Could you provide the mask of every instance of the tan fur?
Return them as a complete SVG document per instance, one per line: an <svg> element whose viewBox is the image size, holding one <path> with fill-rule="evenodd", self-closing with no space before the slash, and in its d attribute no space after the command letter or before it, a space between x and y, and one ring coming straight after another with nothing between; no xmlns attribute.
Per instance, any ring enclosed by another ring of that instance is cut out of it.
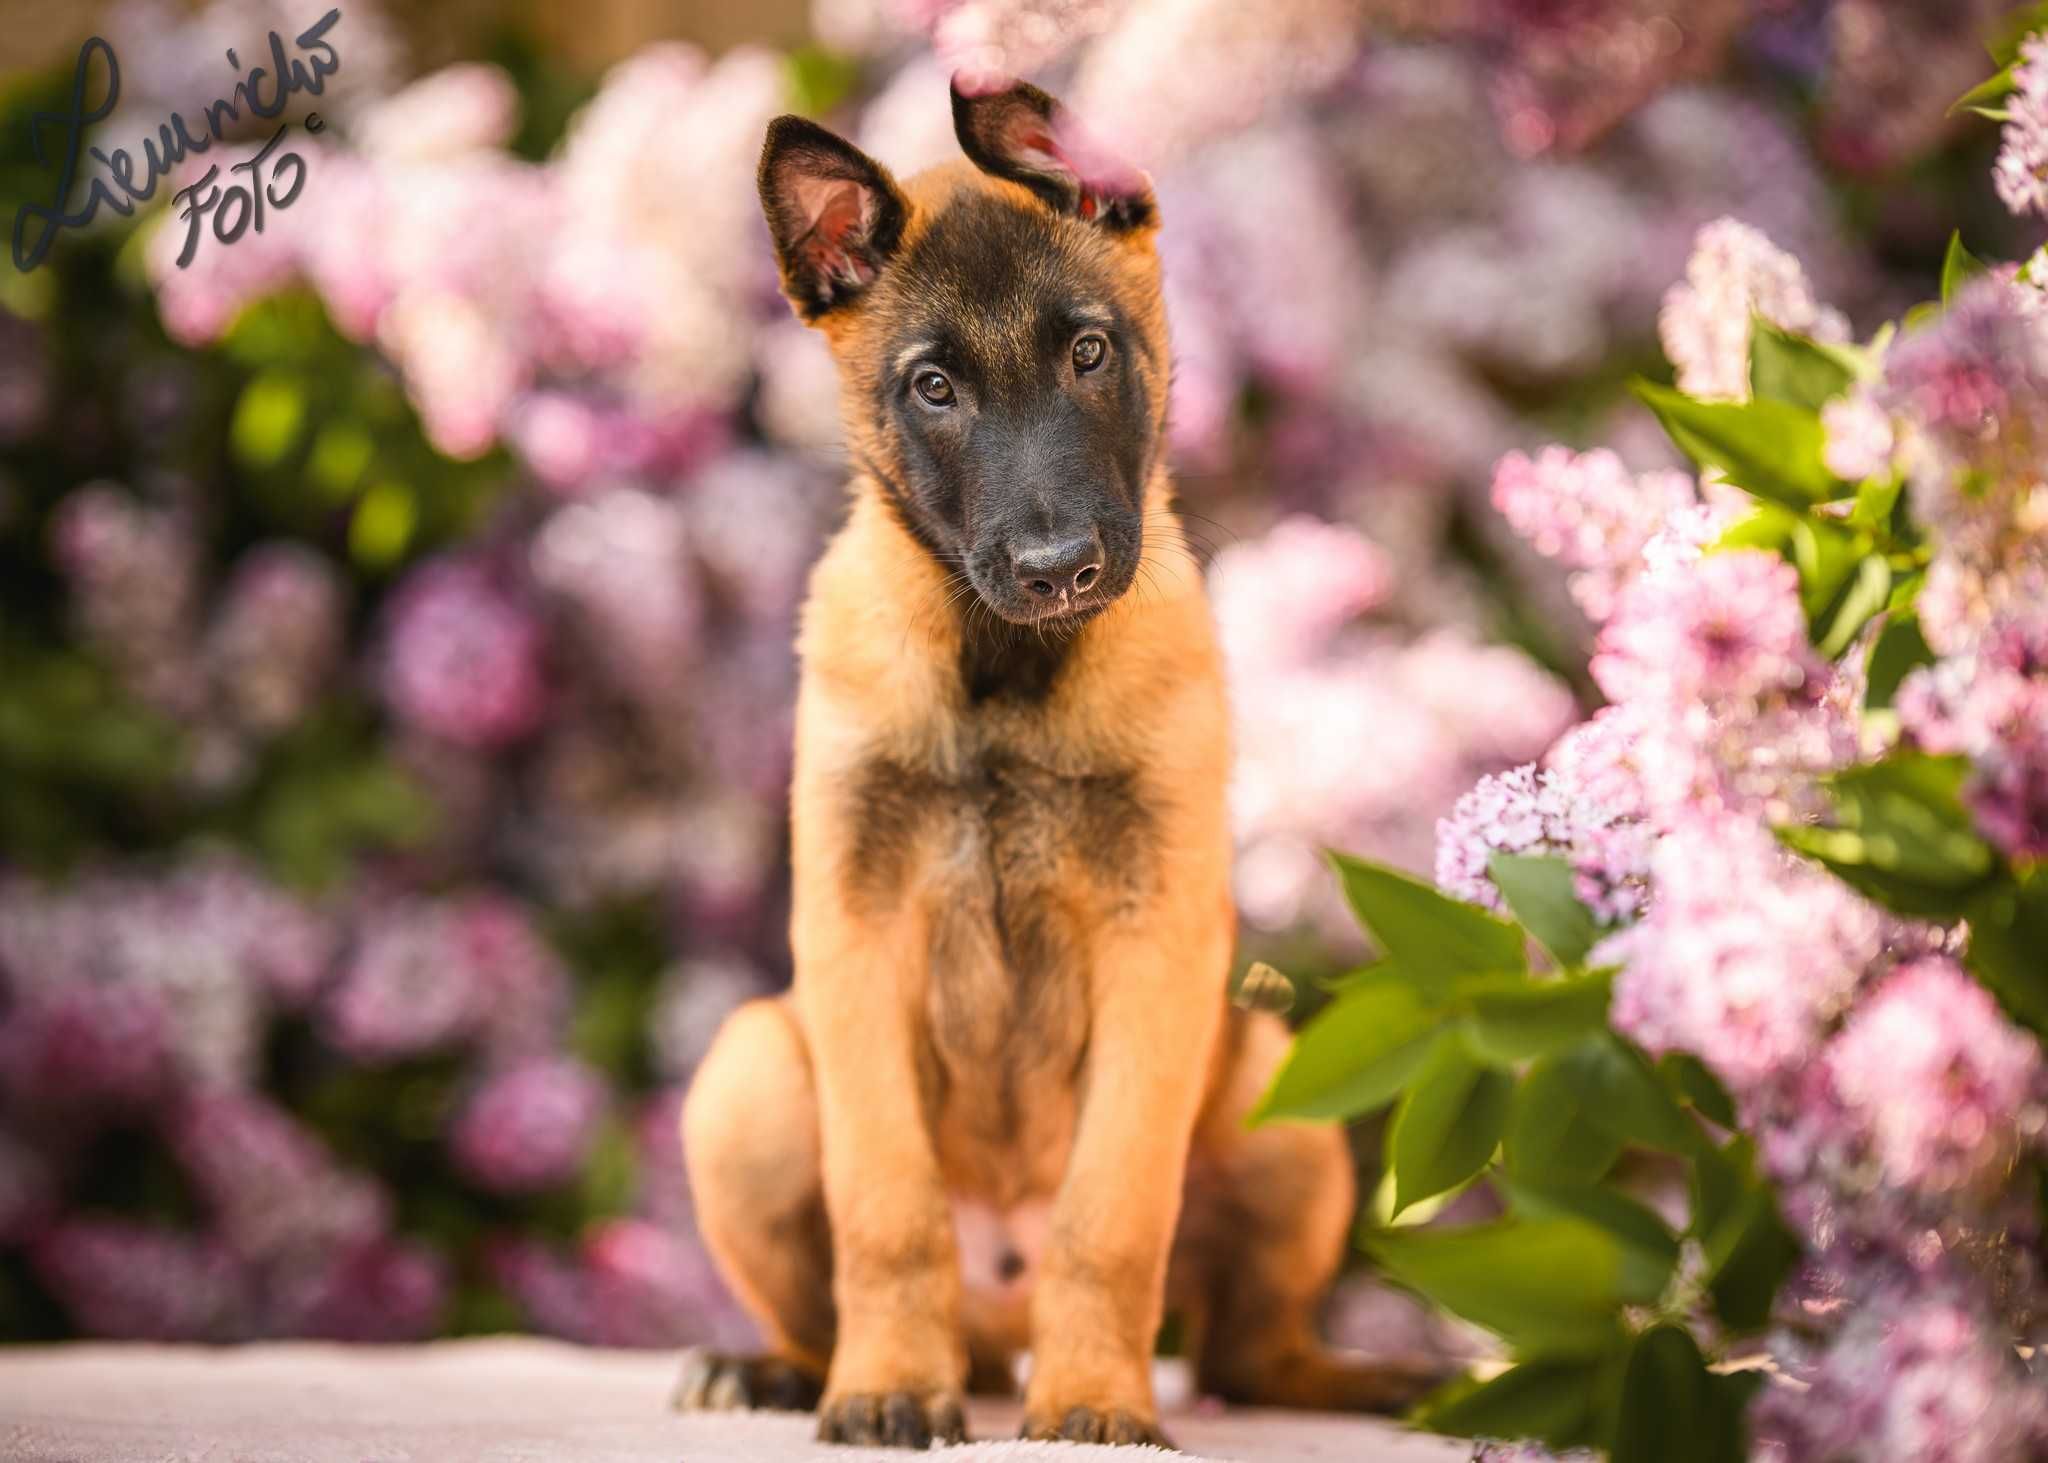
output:
<svg viewBox="0 0 2048 1463"><path fill-rule="evenodd" d="M942 1436L970 1377L999 1376L1012 1352L1031 1346L1026 1433L1125 1442L1157 1437L1149 1358L1169 1298L1190 1317L1204 1385L1249 1401L1390 1408L1413 1397L1420 1375L1332 1362L1314 1340L1314 1310L1339 1261L1353 1198L1349 1156L1337 1130L1284 1126L1247 1133L1241 1121L1285 1047L1279 1022L1228 1013L1225 992L1233 935L1225 793L1229 762L1223 668L1198 572L1181 545L1163 471L1147 486L1145 561L1137 585L1083 630L1044 701L969 703L960 681L960 619L948 574L897 522L875 481L856 477L850 517L814 572L802 624L793 815L795 987L735 1014L697 1078L683 1119L690 1177L707 1243L780 1359L824 1375L824 1436L891 1441L891 1408L916 1407ZM953 1226L959 1203L1002 1214L1046 1208L1042 1253L1017 1294L964 1294ZM888 434L867 417L891 285L886 274L860 303L820 321L841 367L854 459L894 470ZM1077 247L1113 253L1123 306L1165 358L1158 261L1149 229L1114 237L1075 223ZM906 245L959 188L1031 195L961 163L911 180ZM1155 420L1165 413L1164 373L1146 385Z"/></svg>

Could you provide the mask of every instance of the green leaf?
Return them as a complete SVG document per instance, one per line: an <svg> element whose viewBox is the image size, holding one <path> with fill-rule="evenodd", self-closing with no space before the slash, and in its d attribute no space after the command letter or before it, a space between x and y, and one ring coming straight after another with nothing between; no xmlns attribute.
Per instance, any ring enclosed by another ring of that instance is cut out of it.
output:
<svg viewBox="0 0 2048 1463"><path fill-rule="evenodd" d="M1708 1264L1707 1281L1719 1318L1731 1331L1748 1332L1763 1328L1770 1319L1772 1303L1785 1277L1800 1255L1799 1246L1778 1215L1775 1200L1768 1189L1759 1187L1746 1192L1733 1211L1704 1238L1703 1245Z"/></svg>
<svg viewBox="0 0 2048 1463"><path fill-rule="evenodd" d="M2014 65L2007 65L1988 79L1967 91L1949 107L1947 115L1954 116L1966 111L1984 114L1997 110L1995 104L2017 90ZM1949 293L1944 287L1944 300ZM1943 278L1946 284L1946 269Z"/></svg>
<svg viewBox="0 0 2048 1463"><path fill-rule="evenodd" d="M1421 979L1524 969L1527 963L1523 934L1516 926L1472 905L1455 900L1400 870L1334 852L1331 856L1351 908L1387 956L1410 978Z"/></svg>
<svg viewBox="0 0 2048 1463"><path fill-rule="evenodd" d="M1987 265L1967 249L1961 241L1960 231L1952 233L1945 252L1941 275L1941 299L1944 306L1950 303L1959 289L1971 279L1985 272Z"/></svg>
<svg viewBox="0 0 2048 1463"><path fill-rule="evenodd" d="M1415 1078L1394 1117L1387 1136L1387 1152L1395 1177L1394 1213L1465 1182L1486 1165L1499 1143L1514 1089L1513 1077L1477 1062L1454 1032L1444 1034Z"/></svg>
<svg viewBox="0 0 2048 1463"><path fill-rule="evenodd" d="M1639 1052L1615 1035L1604 1032L1576 1048L1569 1056L1577 1065L1577 1077L1590 1090L1592 1119L1607 1126L1624 1140L1671 1153L1688 1154L1701 1144L1700 1130L1671 1097Z"/></svg>
<svg viewBox="0 0 2048 1463"><path fill-rule="evenodd" d="M1466 1031L1472 1050L1484 1060L1508 1066L1553 1053L1606 1028L1613 972L1603 972L1535 982L1524 977L1501 977L1482 984L1471 983Z"/></svg>
<svg viewBox="0 0 2048 1463"><path fill-rule="evenodd" d="M1599 1439L1606 1392L1613 1379L1614 1359L1605 1357L1527 1361L1482 1384L1458 1383L1424 1404L1414 1419L1419 1426L1434 1432L1458 1437L1536 1439L1555 1449L1591 1446Z"/></svg>
<svg viewBox="0 0 2048 1463"><path fill-rule="evenodd" d="M1653 1303L1662 1290L1628 1264L1621 1246L1596 1226L1570 1219L1504 1221L1453 1229L1387 1229L1364 1236L1364 1248L1387 1275L1445 1308L1508 1339L1525 1357L1596 1356L1615 1345L1620 1307Z"/></svg>
<svg viewBox="0 0 2048 1463"><path fill-rule="evenodd" d="M1885 608L1892 583L1890 566L1882 555L1872 553L1864 556L1850 582L1829 612L1825 634L1816 643L1823 658L1833 661L1844 653L1869 620Z"/></svg>
<svg viewBox="0 0 2048 1463"><path fill-rule="evenodd" d="M1997 857L1978 835L1959 794L1970 770L1967 759L1903 752L1873 764L1850 768L1825 780L1843 824L1863 836L1869 863L1912 879L1951 888L1966 889L1980 884L1993 872Z"/></svg>
<svg viewBox="0 0 2048 1463"><path fill-rule="evenodd" d="M1347 1118L1371 1111L1395 1098L1426 1057L1443 1020L1409 986L1374 980L1343 991L1301 1029L1267 1091L1247 1120L1251 1125L1279 1118L1322 1119Z"/></svg>
<svg viewBox="0 0 2048 1463"><path fill-rule="evenodd" d="M1902 480L1893 472L1865 478L1857 487L1855 506L1846 522L1851 528L1875 535L1888 535L1903 485Z"/></svg>
<svg viewBox="0 0 2048 1463"><path fill-rule="evenodd" d="M1750 383L1753 397L1775 400L1817 412L1826 401L1846 391L1855 379L1854 363L1839 350L1782 329L1761 316L1752 316L1750 359Z"/></svg>
<svg viewBox="0 0 2048 1463"><path fill-rule="evenodd" d="M1657 1062L1657 1070L1677 1093L1698 1112L1721 1127L1733 1130L1737 1124L1732 1100L1720 1082L1699 1058L1689 1053L1674 1051L1666 1054Z"/></svg>
<svg viewBox="0 0 2048 1463"><path fill-rule="evenodd" d="M1866 709L1882 709L1890 707L1900 685L1912 670L1932 663L1935 658L1921 631L1917 616L1910 612L1893 611L1871 647L1867 662Z"/></svg>
<svg viewBox="0 0 2048 1463"><path fill-rule="evenodd" d="M1586 1077L1584 1059L1570 1052L1537 1060L1517 1088L1504 1140L1508 1168L1515 1175L1565 1182L1592 1182L1607 1174L1625 1144L1616 1128L1592 1115L1605 1095L1599 1085Z"/></svg>
<svg viewBox="0 0 2048 1463"><path fill-rule="evenodd" d="M1634 1273L1634 1283L1648 1289L1653 1283L1660 1295L1675 1269L1679 1255L1679 1240L1653 1211L1613 1190L1590 1184L1574 1184L1523 1178L1502 1181L1515 1214L1532 1220L1576 1219L1596 1226L1618 1243Z"/></svg>
<svg viewBox="0 0 2048 1463"><path fill-rule="evenodd" d="M1676 445L1699 465L1721 468L1731 482L1762 499L1798 510L1850 493L1850 488L1828 471L1823 460L1824 432L1817 412L1782 401L1761 399L1744 403L1699 401L1671 389L1638 379L1633 391L1653 410Z"/></svg>
<svg viewBox="0 0 2048 1463"><path fill-rule="evenodd" d="M1974 898L1968 910L1971 934L1967 963L2012 1017L2042 1036L2048 1036L2048 875L2037 868L2020 881L2004 881Z"/></svg>
<svg viewBox="0 0 2048 1463"><path fill-rule="evenodd" d="M1552 856L1530 856L1496 852L1489 859L1489 875L1519 922L1551 955L1562 968L1582 965L1600 934L1592 913L1576 898L1574 873L1568 861Z"/></svg>
<svg viewBox="0 0 2048 1463"><path fill-rule="evenodd" d="M1703 1144L1694 1157L1692 1232L1699 1238L1706 1262L1706 1280L1722 1323L1735 1331L1754 1331L1766 1324L1774 1296L1798 1254L1798 1245L1779 1218L1773 1193L1756 1175L1751 1142L1740 1136L1719 1149Z"/></svg>
<svg viewBox="0 0 2048 1463"><path fill-rule="evenodd" d="M1709 552L1724 552L1745 549L1759 549L1783 554L1789 561L1792 557L1790 542L1796 527L1802 521L1799 516L1773 503L1758 502L1750 512L1729 526L1710 546Z"/></svg>
<svg viewBox="0 0 2048 1463"><path fill-rule="evenodd" d="M1690 1333L1680 1326L1663 1323L1637 1336L1625 1370L1618 1421L1610 1457L1613 1463L1743 1463L1741 1412L1730 1407L1731 1395L1719 1389Z"/></svg>
<svg viewBox="0 0 2048 1463"><path fill-rule="evenodd" d="M1788 558L1799 572L1802 607L1807 617L1811 637L1818 643L1832 617L1847 595L1866 552L1855 536L1830 523L1804 518L1795 521L1788 539Z"/></svg>

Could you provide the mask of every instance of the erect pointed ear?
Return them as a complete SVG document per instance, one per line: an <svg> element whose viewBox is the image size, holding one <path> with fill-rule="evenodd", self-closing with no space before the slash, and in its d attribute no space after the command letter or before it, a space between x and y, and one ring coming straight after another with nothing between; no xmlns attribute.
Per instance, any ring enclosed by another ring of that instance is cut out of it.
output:
<svg viewBox="0 0 2048 1463"><path fill-rule="evenodd" d="M1026 186L1061 213L1122 231L1144 227L1155 220L1156 210L1148 177L1092 138L1065 107L1034 85L1005 78L977 78L961 73L952 78L952 103L956 135L964 152L982 171Z"/></svg>
<svg viewBox="0 0 2048 1463"><path fill-rule="evenodd" d="M801 317L811 322L853 298L874 281L899 246L907 212L903 198L889 172L845 140L801 117L786 115L773 120L767 131L757 179L761 200L778 255L785 291Z"/></svg>

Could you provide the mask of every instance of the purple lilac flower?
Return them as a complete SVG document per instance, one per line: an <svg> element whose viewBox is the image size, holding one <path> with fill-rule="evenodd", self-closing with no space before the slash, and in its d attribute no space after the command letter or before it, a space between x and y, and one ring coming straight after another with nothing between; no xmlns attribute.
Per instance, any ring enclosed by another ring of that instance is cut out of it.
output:
<svg viewBox="0 0 2048 1463"><path fill-rule="evenodd" d="M741 1005L766 993L769 982L752 963L736 956L692 958L679 962L663 974L657 999L651 1040L657 1065L665 1076L685 1080L703 1059L726 1017Z"/></svg>
<svg viewBox="0 0 2048 1463"><path fill-rule="evenodd" d="M327 688L342 649L345 588L335 567L319 554L295 544L271 543L252 549L235 565L206 635L206 655L214 684L239 723L258 733L273 733L294 724Z"/></svg>
<svg viewBox="0 0 2048 1463"><path fill-rule="evenodd" d="M22 991L0 1023L0 1081L12 1101L25 1107L57 1109L73 1103L91 1108L141 1109L161 1094L171 1073L165 1006L155 993L129 985L82 980Z"/></svg>
<svg viewBox="0 0 2048 1463"><path fill-rule="evenodd" d="M211 1238L125 1221L67 1217L35 1240L29 1252L39 1278L85 1334L118 1339L156 1341L225 1341L243 1334L254 1302L248 1278L226 1247Z"/></svg>
<svg viewBox="0 0 2048 1463"><path fill-rule="evenodd" d="M170 711L193 710L201 692L199 673L189 648L199 604L200 545L189 517L180 509L146 506L110 484L81 488L61 502L52 519L53 556L70 583L72 612L82 637L102 653L145 700Z"/></svg>
<svg viewBox="0 0 2048 1463"><path fill-rule="evenodd" d="M391 1060L435 1049L472 1035L489 1001L476 967L462 957L453 941L448 909L426 898L398 898L364 912L356 945L345 960L337 983L326 995L319 1012L323 1034L341 1051L361 1061Z"/></svg>
<svg viewBox="0 0 2048 1463"><path fill-rule="evenodd" d="M230 1247L243 1259L263 1263L297 1252L327 1252L332 1246L381 1234L388 1220L388 1200L372 1181L341 1169L316 1136L291 1115L268 1100L249 1093L222 1091L196 1095L181 1103L167 1121L167 1141Z"/></svg>
<svg viewBox="0 0 2048 1463"><path fill-rule="evenodd" d="M477 1034L494 1059L524 1058L549 1049L560 1033L570 1007L569 975L560 957L540 934L526 910L507 897L485 890L452 897L443 906L450 975L455 984L473 984L477 1005Z"/></svg>
<svg viewBox="0 0 2048 1463"><path fill-rule="evenodd" d="M1973 760L1973 774L1963 793L1983 832L2012 858L2024 860L2048 856L2048 616L2038 607L1994 618L1973 650L1912 672L1900 689L1896 703L1903 730L1916 744L1935 754L1965 754Z"/></svg>
<svg viewBox="0 0 2048 1463"><path fill-rule="evenodd" d="M450 1267L438 1253L424 1245L382 1236L339 1247L268 1277L264 1300L265 1334L359 1343L400 1343L427 1340L440 1330L451 1286Z"/></svg>
<svg viewBox="0 0 2048 1463"><path fill-rule="evenodd" d="M605 1112L608 1094L600 1077L581 1062L543 1058L490 1075L456 1115L448 1140L456 1166L480 1187L506 1194L527 1193L559 1186L574 1176L586 1157Z"/></svg>
<svg viewBox="0 0 2048 1463"><path fill-rule="evenodd" d="M1965 1297L1938 1287L1924 1293L1896 1280L1849 1309L1846 1323L1798 1386L1768 1387L1751 1416L1760 1446L1757 1457L1775 1462L1852 1456L1878 1463L1995 1463L2034 1455L2045 1439L2043 1399L2001 1337L2002 1328Z"/></svg>
<svg viewBox="0 0 2048 1463"><path fill-rule="evenodd" d="M521 739L539 722L546 705L542 636L538 621L479 564L444 558L417 569L398 590L392 607L383 668L384 694L400 718L465 747L493 747Z"/></svg>

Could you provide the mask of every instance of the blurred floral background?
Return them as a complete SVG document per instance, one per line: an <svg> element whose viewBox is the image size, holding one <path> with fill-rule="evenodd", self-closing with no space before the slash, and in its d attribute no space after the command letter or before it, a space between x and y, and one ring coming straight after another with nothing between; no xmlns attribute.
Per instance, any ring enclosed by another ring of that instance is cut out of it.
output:
<svg viewBox="0 0 2048 1463"><path fill-rule="evenodd" d="M1551 440L1611 448L1634 473L1676 464L1626 378L1665 378L1656 317L1703 224L1732 215L1791 251L1859 335L1927 294L1956 223L1981 253L2023 258L2034 246L1990 186L1997 131L1949 109L1985 73L1996 0L1272 0L882 0L354 4L328 34L341 69L286 114L307 177L297 199L228 246L207 234L181 269L186 223L161 207L70 232L31 273L0 265L0 1337L397 1339L522 1327L607 1344L664 1345L747 1334L695 1241L674 1122L680 1094L725 1012L787 982L785 798L794 672L790 638L807 567L837 518L844 470L829 363L779 298L752 180L764 123L786 109L824 118L902 173L953 154L945 79L960 64L1029 74L1059 93L1157 178L1176 357L1172 443L1234 675L1242 955L1336 971L1355 951L1319 850L1330 844L1427 871L1440 819L1479 776L1529 762L1596 705L1583 597L1490 504L1495 460ZM0 209L52 198L29 116L65 106L79 42L96 28L120 57L120 103L94 140L125 148L233 89L235 65L318 20L320 2L50 6L0 3ZM271 123L181 172L254 155Z"/></svg>

